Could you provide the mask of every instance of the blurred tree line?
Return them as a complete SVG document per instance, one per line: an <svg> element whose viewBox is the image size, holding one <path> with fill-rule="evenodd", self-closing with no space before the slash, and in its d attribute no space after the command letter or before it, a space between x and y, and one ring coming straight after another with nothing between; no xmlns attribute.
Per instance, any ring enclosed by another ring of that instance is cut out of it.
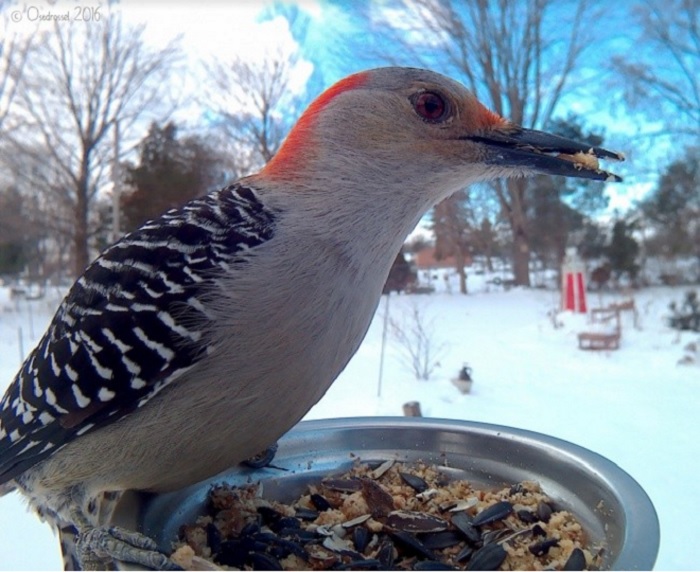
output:
<svg viewBox="0 0 700 572"><path fill-rule="evenodd" d="M139 145L139 159L137 164L125 163L123 172L124 184L128 190L121 198L121 208L123 216L123 230L129 232L134 230L150 219L170 209L180 206L189 200L225 183L226 162L217 149L201 136L193 135L179 138L177 126L171 121L162 126L152 123L146 136Z"/></svg>
<svg viewBox="0 0 700 572"><path fill-rule="evenodd" d="M605 186L585 181L542 176L474 186L438 204L430 214L436 257L454 257L462 288L466 292L465 265L478 258L490 272L496 259L509 265L516 283L530 285L532 268L557 269L568 246L575 246L593 264L610 266L612 277L636 280L649 257L700 259L700 39L698 31L699 0L644 0L621 7L623 19L635 19L635 50L591 70L591 49L620 39L604 33L614 27L587 26L609 16L609 5L585 0L501 2L482 0L388 0L379 8L371 2L356 5L351 23L362 30L363 45L336 41L335 66L342 74L373 65L422 65L451 75L471 88L489 108L519 123L599 145L629 149L673 136L675 154L650 174L635 166L651 183L648 195L632 208L605 221L601 216L608 204ZM327 83L318 74L329 66L318 61L306 92L294 93L290 82L303 54L278 48L255 62L223 58L200 64L208 80L191 103L202 112L195 125L173 119L173 112L185 103L177 87L182 83L184 54L177 40L157 50L146 43L143 28L126 25L114 8L102 21L83 28L60 26L31 35L6 34L0 42L0 274L77 275L100 250L121 234L172 207L259 169L276 151L306 103ZM581 114L566 111L577 97L590 100L592 80L616 94L615 104L631 117L661 118L664 127L658 133L644 134L645 140L616 142L614 127L588 124ZM303 46L310 22L291 4L275 4L266 15L285 17L297 42ZM327 2L344 11L343 2Z"/></svg>
<svg viewBox="0 0 700 572"><path fill-rule="evenodd" d="M602 184L552 177L493 181L488 190L472 188L449 198L435 208L431 218L437 257L455 257L461 290L466 293L466 276L461 262L479 257L491 271L494 253L509 263L515 284L530 285L532 268L559 269L567 246L574 246L595 265L610 266L613 278L638 282L644 261L653 256L697 257L694 280L700 280L698 199L700 182L690 166L697 161L700 139L700 2L696 0L646 0L621 6L583 0L502 2L483 0L390 0L382 18L370 5L363 24L402 48L383 55L386 63L406 65L416 62L455 77L471 88L488 107L516 122L594 144L614 148L614 128L587 125L580 115L561 113L578 98L591 99L591 85L603 85L609 112L622 109L626 117L663 122L664 128L637 140L621 142L622 150L651 147L665 139L679 155L687 145L684 157L677 163L655 167L649 178L656 179L648 197L625 213L603 222L602 216L609 199ZM621 56L606 59L607 48L621 43L615 21L636 35L624 40L630 48ZM665 204L675 224L663 227L659 202ZM684 178L682 189L667 178ZM381 58L384 43L374 46ZM636 173L644 173L644 165L635 166ZM605 21L606 27L586 24ZM680 200L668 201L669 193ZM695 195L695 201L680 195Z"/></svg>
<svg viewBox="0 0 700 572"><path fill-rule="evenodd" d="M298 55L285 52L283 47L267 52L255 64L234 58L199 63L202 74L210 80L198 92L197 101L187 101L179 89L183 82L184 56L178 38L163 48L154 48L145 41L145 27L125 24L115 2L101 12L102 18L85 26L46 25L32 34L11 33L0 38L0 232L0 275L25 274L37 279L52 276L76 277L106 245L150 218L256 170L273 156L301 108L300 95L290 94L289 85ZM172 120L174 112L188 103L197 108L196 128Z"/></svg>

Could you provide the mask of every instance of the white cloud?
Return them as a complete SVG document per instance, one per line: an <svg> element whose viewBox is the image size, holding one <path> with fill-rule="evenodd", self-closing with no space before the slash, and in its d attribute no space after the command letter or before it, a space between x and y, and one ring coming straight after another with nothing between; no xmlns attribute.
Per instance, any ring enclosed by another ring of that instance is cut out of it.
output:
<svg viewBox="0 0 700 572"><path fill-rule="evenodd" d="M191 101L191 105L180 109L176 115L176 119L195 121L202 115L196 96L209 79L201 76L201 62L217 60L224 64L239 57L252 63L262 63L268 54L274 53L293 54L299 51L299 46L293 37L287 21L282 16L260 22L259 18L266 5L262 2L227 2L213 1L201 3L182 2L178 3L142 2L138 0L122 0L120 5L124 19L133 24L146 24L145 37L148 42L161 47L181 35L181 45L186 57L186 72L182 88L185 93L193 93L192 97L184 96L183 101ZM300 58L291 75L290 91L294 93L302 92L313 70L313 64ZM314 17L321 13L317 2L302 2L303 9Z"/></svg>

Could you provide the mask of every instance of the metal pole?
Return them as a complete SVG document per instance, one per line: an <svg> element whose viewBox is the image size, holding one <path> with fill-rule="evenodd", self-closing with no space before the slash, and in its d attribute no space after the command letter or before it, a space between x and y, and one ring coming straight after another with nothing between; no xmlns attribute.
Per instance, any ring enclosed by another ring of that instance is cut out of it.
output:
<svg viewBox="0 0 700 572"><path fill-rule="evenodd" d="M112 170L113 189L112 198L112 215L113 217L111 242L116 242L119 238L121 234L120 227L120 189L121 191L120 176L119 153L120 141L119 122L115 120L114 129L114 152Z"/></svg>
<svg viewBox="0 0 700 572"><path fill-rule="evenodd" d="M383 375L383 370L385 351L387 333L388 329L389 309L390 295L389 291L386 296L385 313L384 318L382 338L380 356L380 362L378 383L377 396L380 397L381 395L381 390Z"/></svg>
<svg viewBox="0 0 700 572"><path fill-rule="evenodd" d="M20 365L24 360L24 356L23 339L22 328L18 326L18 331L19 349L20 359L19 358Z"/></svg>
<svg viewBox="0 0 700 572"><path fill-rule="evenodd" d="M30 337L33 342L35 336L34 331L33 318L32 305L31 300L26 300L25 298L25 302L27 306L27 308L29 319Z"/></svg>

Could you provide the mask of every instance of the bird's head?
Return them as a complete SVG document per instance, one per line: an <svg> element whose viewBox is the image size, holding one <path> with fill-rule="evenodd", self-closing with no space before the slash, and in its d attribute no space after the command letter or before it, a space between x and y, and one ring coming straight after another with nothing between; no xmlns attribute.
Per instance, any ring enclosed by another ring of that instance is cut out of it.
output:
<svg viewBox="0 0 700 572"><path fill-rule="evenodd" d="M373 181L382 186L397 183L418 189L435 188L442 195L431 197L432 203L477 180L539 173L618 182L620 177L599 169L597 158L623 160L622 155L554 135L517 126L487 109L461 84L434 72L415 68L387 67L358 73L341 80L318 97L303 114L276 155L260 174L271 180L302 182L313 171L315 181L322 172L337 182L343 180L362 187Z"/></svg>

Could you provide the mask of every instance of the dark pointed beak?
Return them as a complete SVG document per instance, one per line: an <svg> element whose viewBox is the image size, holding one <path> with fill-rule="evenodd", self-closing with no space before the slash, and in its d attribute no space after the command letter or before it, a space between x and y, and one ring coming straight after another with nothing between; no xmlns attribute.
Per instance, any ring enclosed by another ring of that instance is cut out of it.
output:
<svg viewBox="0 0 700 572"><path fill-rule="evenodd" d="M515 128L497 129L465 138L485 146L487 150L485 162L505 166L509 166L543 174L617 182L622 181L622 177L599 168L598 159L624 160L624 154L584 144L559 136L536 130L514 127Z"/></svg>

